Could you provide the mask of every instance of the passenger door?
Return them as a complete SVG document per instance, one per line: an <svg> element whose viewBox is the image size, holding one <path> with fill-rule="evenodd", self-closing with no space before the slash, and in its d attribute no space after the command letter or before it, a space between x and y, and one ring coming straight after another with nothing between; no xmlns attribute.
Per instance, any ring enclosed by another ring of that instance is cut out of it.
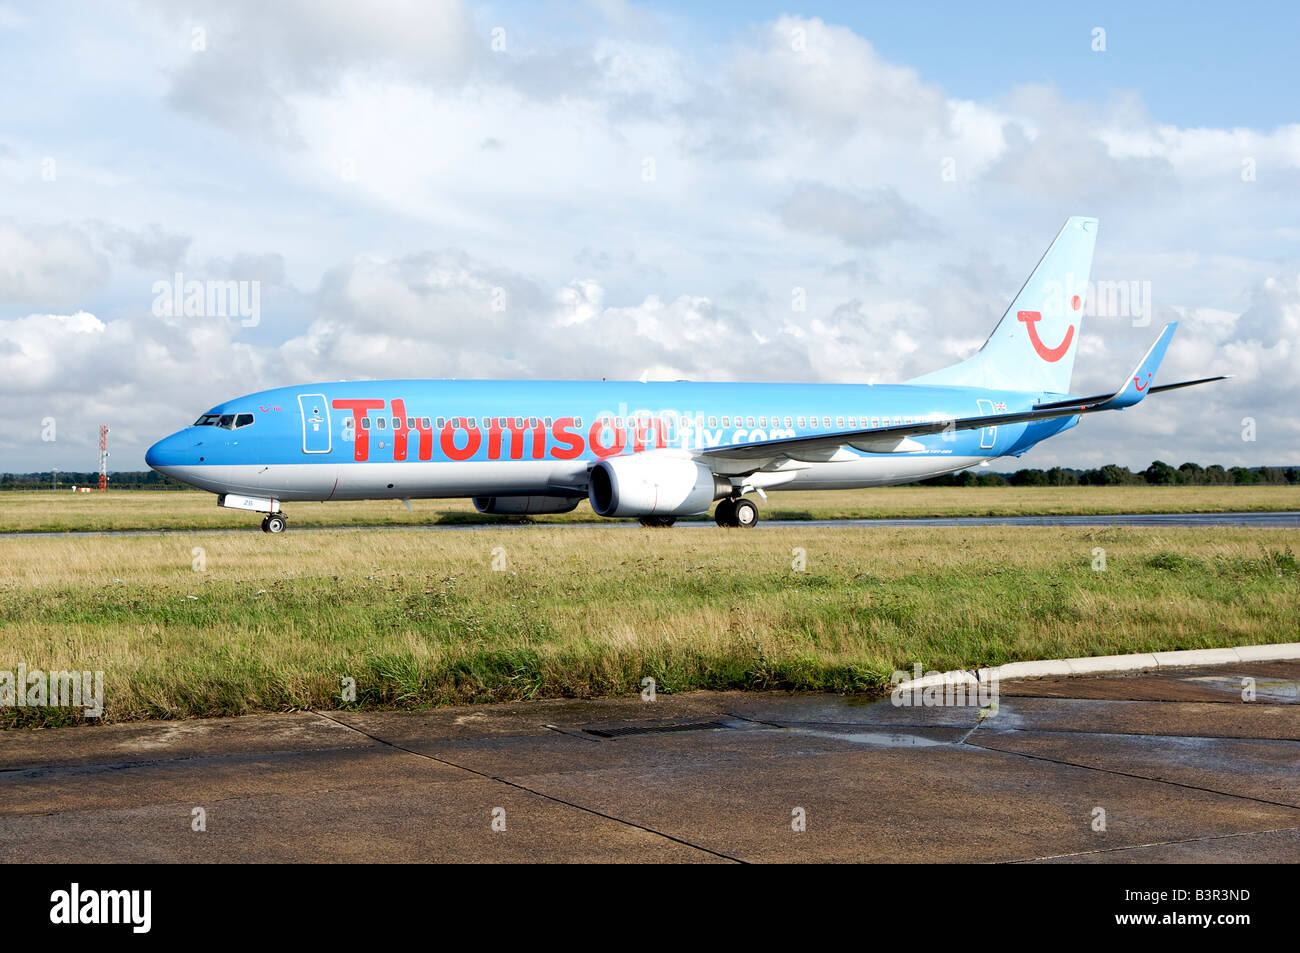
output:
<svg viewBox="0 0 1300 953"><path fill-rule="evenodd" d="M324 394L304 394L298 396L302 419L304 453L329 453L332 449L332 437L328 405Z"/></svg>

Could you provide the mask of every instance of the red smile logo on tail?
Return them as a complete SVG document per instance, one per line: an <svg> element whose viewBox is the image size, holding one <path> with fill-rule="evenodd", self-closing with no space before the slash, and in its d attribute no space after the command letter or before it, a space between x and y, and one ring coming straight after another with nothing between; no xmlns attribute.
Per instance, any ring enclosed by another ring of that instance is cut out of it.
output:
<svg viewBox="0 0 1300 953"><path fill-rule="evenodd" d="M1049 363L1059 361L1068 350L1073 339L1074 325L1068 325L1066 333L1060 344L1054 347L1048 347L1040 340L1036 323L1041 320L1041 313L1036 311L1018 311L1017 319L1026 324L1030 341L1036 352L1044 361Z"/></svg>

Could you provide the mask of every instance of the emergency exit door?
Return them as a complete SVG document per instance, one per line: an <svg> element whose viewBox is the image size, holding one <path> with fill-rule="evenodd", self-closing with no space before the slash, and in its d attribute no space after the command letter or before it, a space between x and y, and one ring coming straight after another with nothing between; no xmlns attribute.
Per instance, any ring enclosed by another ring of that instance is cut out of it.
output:
<svg viewBox="0 0 1300 953"><path fill-rule="evenodd" d="M997 426L987 426L981 429L981 435L980 450L990 450L994 448L996 442ZM987 399L977 399L978 412L980 416L991 416L994 412L993 402Z"/></svg>

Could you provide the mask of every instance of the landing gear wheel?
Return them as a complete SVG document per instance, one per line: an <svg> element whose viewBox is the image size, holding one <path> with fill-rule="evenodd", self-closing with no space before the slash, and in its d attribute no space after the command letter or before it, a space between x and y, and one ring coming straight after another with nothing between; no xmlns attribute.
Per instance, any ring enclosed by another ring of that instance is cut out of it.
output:
<svg viewBox="0 0 1300 953"><path fill-rule="evenodd" d="M752 501L745 499L739 499L735 502L733 520L731 525L742 528L750 528L757 524L759 519L759 509Z"/></svg>
<svg viewBox="0 0 1300 953"><path fill-rule="evenodd" d="M269 532L268 525L268 517L264 517L261 523L261 530L265 533Z"/></svg>
<svg viewBox="0 0 1300 953"><path fill-rule="evenodd" d="M668 516L648 516L637 518L641 525L650 528L667 528L672 526L676 521L676 517Z"/></svg>
<svg viewBox="0 0 1300 953"><path fill-rule="evenodd" d="M727 498L720 501L715 508L714 518L716 523L719 527L727 527L735 525L735 500Z"/></svg>
<svg viewBox="0 0 1300 953"><path fill-rule="evenodd" d="M279 534L284 532L287 527L287 520L280 514L271 514L264 519L263 523L265 531L274 534Z"/></svg>

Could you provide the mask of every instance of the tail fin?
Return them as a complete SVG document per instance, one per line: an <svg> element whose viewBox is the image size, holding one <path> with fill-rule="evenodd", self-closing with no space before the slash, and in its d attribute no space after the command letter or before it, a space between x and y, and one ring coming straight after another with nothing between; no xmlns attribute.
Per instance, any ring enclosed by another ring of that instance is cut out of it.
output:
<svg viewBox="0 0 1300 953"><path fill-rule="evenodd" d="M971 386L1068 394L1090 275L1098 224L1096 218L1070 217L979 352L964 362L913 379L912 384Z"/></svg>

